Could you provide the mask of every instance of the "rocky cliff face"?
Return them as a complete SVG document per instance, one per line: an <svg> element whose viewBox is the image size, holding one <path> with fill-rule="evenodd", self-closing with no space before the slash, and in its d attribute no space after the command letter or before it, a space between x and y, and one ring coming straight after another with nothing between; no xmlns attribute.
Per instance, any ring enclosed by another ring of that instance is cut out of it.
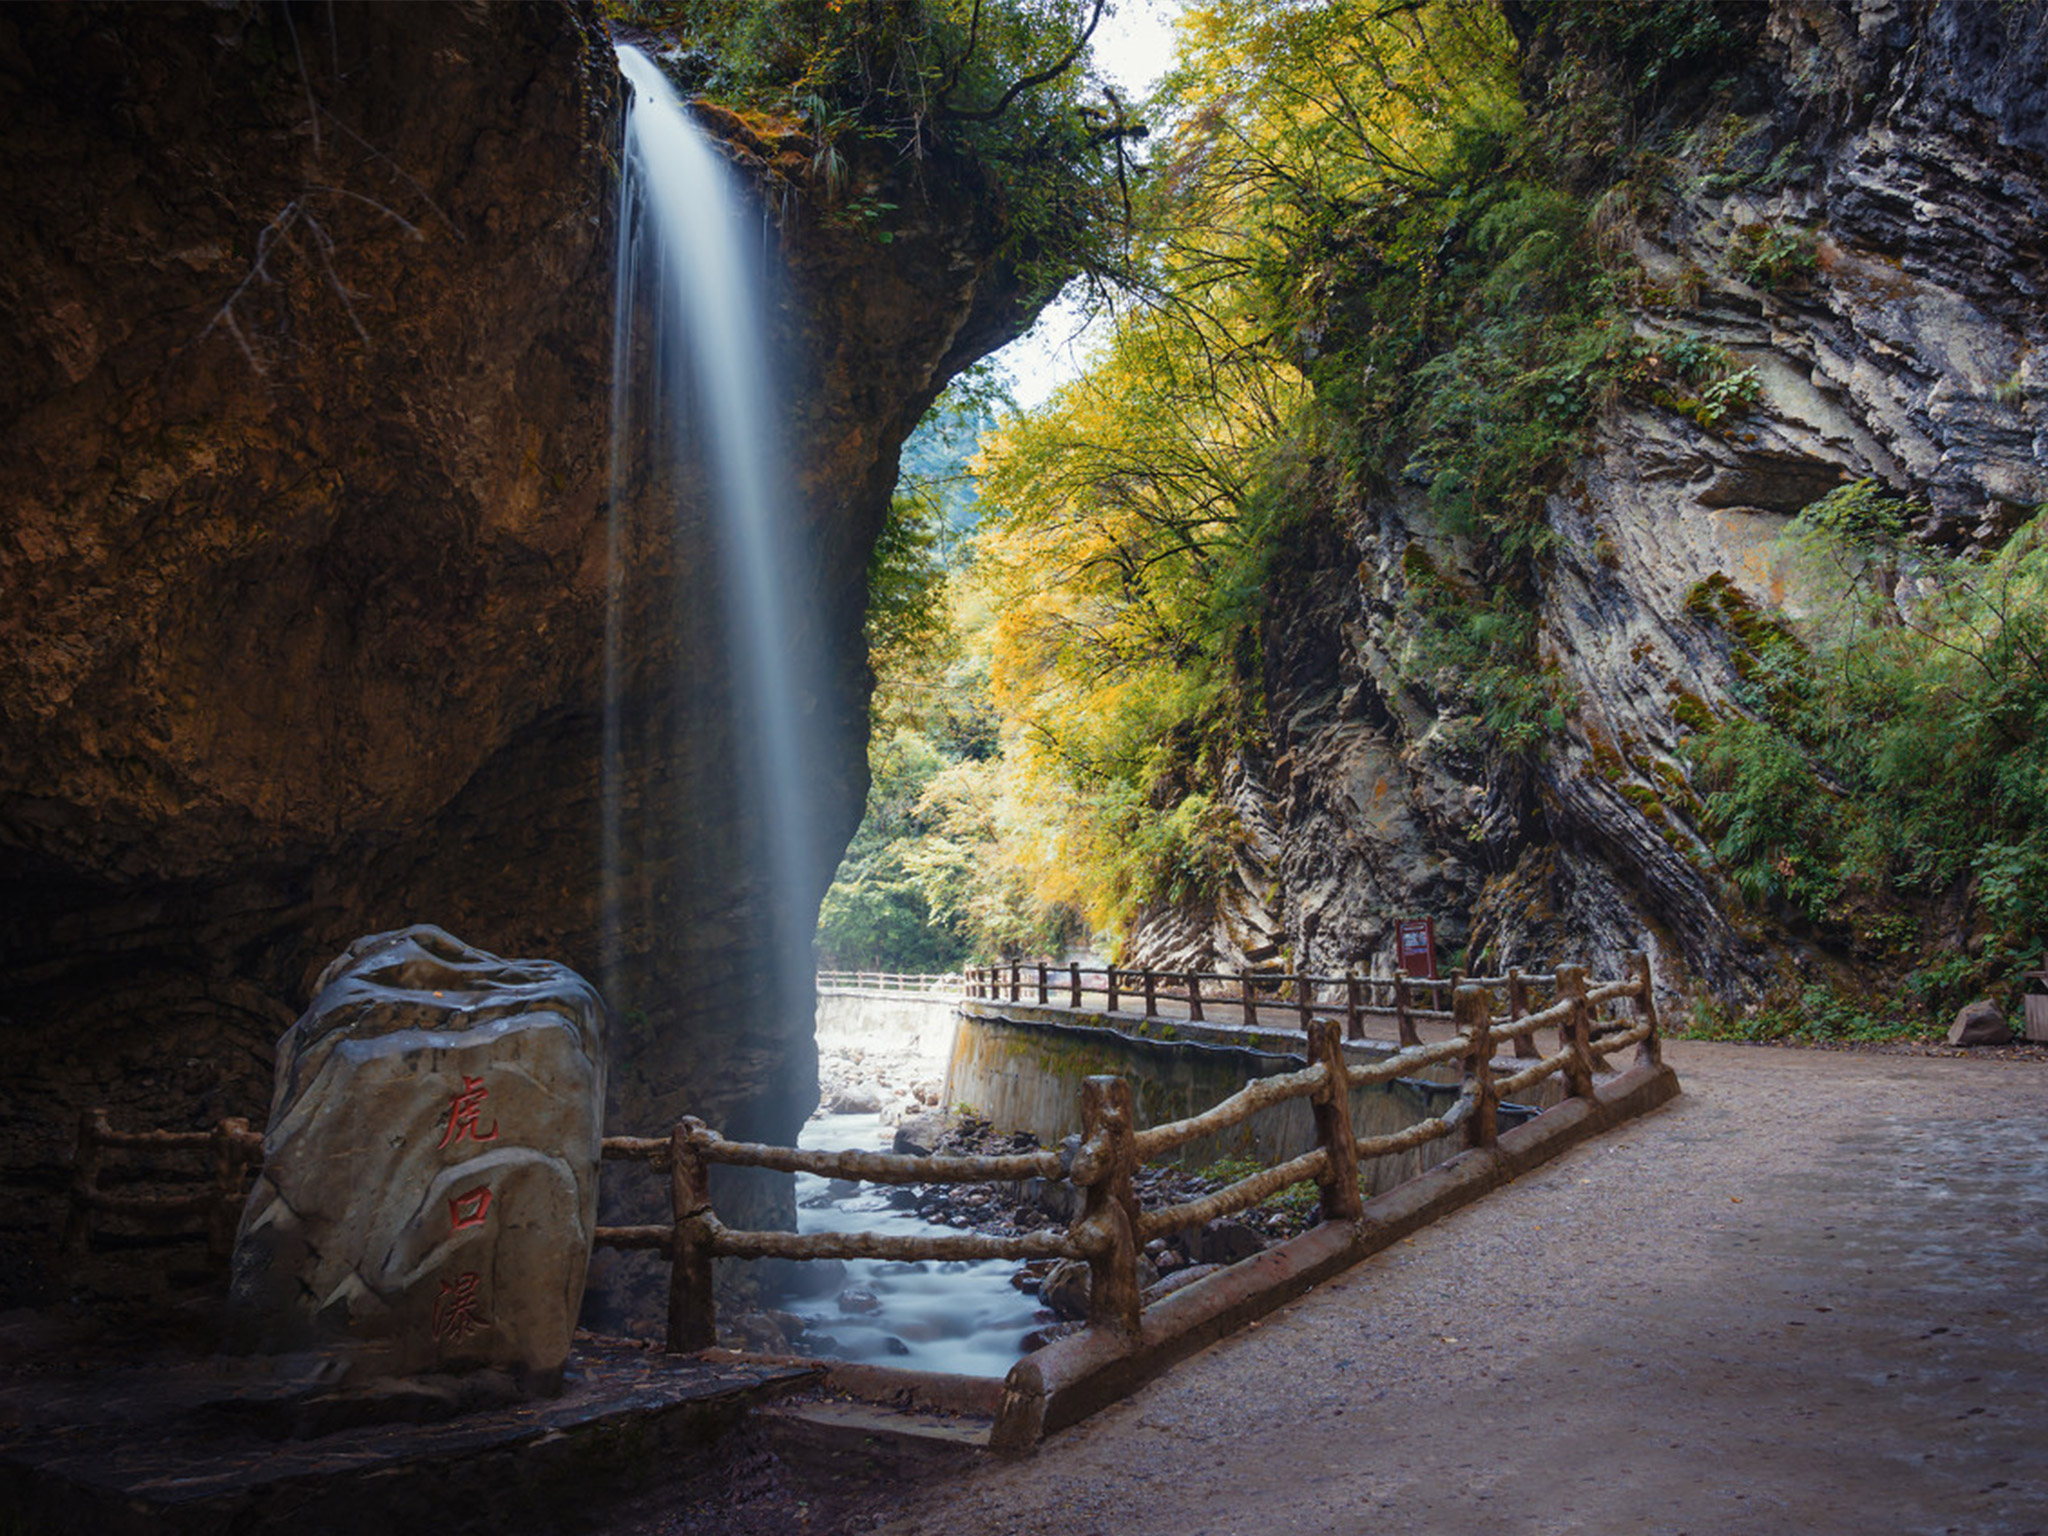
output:
<svg viewBox="0 0 2048 1536"><path fill-rule="evenodd" d="M606 969L599 872L614 170L621 91L604 26L587 6L243 5L17 7L0 15L0 290L10 321L0 341L0 1067L12 1085L0 1123L7 1292L33 1292L78 1109L104 1103L118 1125L184 1125L264 1111L274 1045L325 964L357 935L428 920L496 953L556 956L595 978ZM653 637L623 665L628 710L703 749L648 759L625 808L627 917L613 936L613 1123L640 1132L696 1112L741 1134L789 1135L816 1098L808 1003L768 984L747 790L729 771L721 636L698 617L676 630L634 614L634 632ZM863 577L903 438L948 377L1028 319L969 177L924 165L889 245L831 224L805 198L777 193L778 238L790 261L783 349L802 361L791 397L805 523L822 556L806 616L844 665L813 703L832 751L810 770L827 831L844 843L864 796ZM693 510L675 525L633 486L616 534L646 602L669 566L705 566ZM731 153L757 170L775 150L730 121Z"/></svg>
<svg viewBox="0 0 2048 1536"><path fill-rule="evenodd" d="M1431 913L1448 943L1506 965L1578 959L1610 972L1626 948L1649 948L1664 983L1740 999L1831 959L1798 938L1748 919L1716 873L1679 743L1705 712L1726 711L1740 681L1725 629L1699 591L1731 590L1766 612L1787 598L1769 543L1792 516L1839 484L1869 476L1925 505L1918 536L1953 546L1996 539L2048 497L2048 389L2036 353L2048 328L2041 232L2048 199L2048 26L2038 8L1877 0L1775 0L1757 26L1739 82L1688 125L1659 216L1633 230L1637 257L1661 303L1635 313L1638 335L1719 343L1761 386L1750 410L1714 425L1644 403L1607 410L1586 453L1546 505L1555 544L1538 568L1538 646L1574 701L1567 729L1526 768L1465 753L1426 693L1402 682L1400 611L1411 547L1466 581L1481 579L1470 548L1434 525L1419 496L1398 492L1343 510L1329 548L1299 551L1267 648L1268 750L1241 758L1227 787L1248 838L1215 911L1163 915L1140 932L1135 948L1160 962L1206 953L1254 960L1283 949L1314 967L1391 961L1394 916ZM1756 258L1768 239L1812 255L1811 273L1773 274ZM1532 35L1527 76L1540 111L1554 62Z"/></svg>

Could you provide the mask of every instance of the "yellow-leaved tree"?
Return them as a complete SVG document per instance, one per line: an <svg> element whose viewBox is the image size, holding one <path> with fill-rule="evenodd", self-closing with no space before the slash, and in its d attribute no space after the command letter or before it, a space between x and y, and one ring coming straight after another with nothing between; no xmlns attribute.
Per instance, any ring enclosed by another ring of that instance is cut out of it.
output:
<svg viewBox="0 0 2048 1536"><path fill-rule="evenodd" d="M1216 792L1227 756L1260 727L1258 621L1273 561L1313 514L1319 460L1334 450L1308 376L1319 346L1300 318L1319 310L1325 248L1345 241L1356 209L1435 194L1449 136L1476 115L1514 111L1506 36L1495 7L1464 3L1280 3L1218 0L1191 8L1182 25L1181 64L1151 108L1170 124L1151 179L1136 191L1138 238L1108 337L1085 376L986 439L979 467L983 514L971 578L987 596L991 695L1001 720L1000 792L990 799L991 868L1042 901L1067 903L1114 932L1151 904L1199 901L1226 868L1233 825Z"/></svg>

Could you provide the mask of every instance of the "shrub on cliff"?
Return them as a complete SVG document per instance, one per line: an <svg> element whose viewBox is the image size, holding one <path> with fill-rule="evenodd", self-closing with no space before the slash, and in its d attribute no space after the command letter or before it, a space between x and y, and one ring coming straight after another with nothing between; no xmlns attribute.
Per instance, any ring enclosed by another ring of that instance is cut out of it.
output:
<svg viewBox="0 0 2048 1536"><path fill-rule="evenodd" d="M670 45L662 60L685 90L802 126L810 145L802 192L825 200L841 219L887 241L897 198L916 195L927 160L948 158L1005 230L1004 251L1036 298L1046 299L1077 271L1105 270L1116 263L1116 238L1132 167L1128 150L1145 132L1089 70L1087 47L1104 10L1103 0L606 0L606 10L620 25L650 32Z"/></svg>

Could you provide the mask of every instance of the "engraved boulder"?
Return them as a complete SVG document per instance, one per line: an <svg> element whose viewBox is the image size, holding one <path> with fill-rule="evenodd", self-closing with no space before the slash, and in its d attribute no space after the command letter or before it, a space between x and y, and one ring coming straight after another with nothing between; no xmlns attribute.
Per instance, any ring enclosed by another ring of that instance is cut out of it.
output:
<svg viewBox="0 0 2048 1536"><path fill-rule="evenodd" d="M360 939L322 973L313 1003L280 1041L262 1172L245 1207L233 1259L232 1301L239 1340L256 1353L331 1355L345 1383L484 1370L502 1372L527 1391L554 1390L570 1348L595 1227L605 1085L603 1005L593 987L556 962L500 959L425 925Z"/></svg>

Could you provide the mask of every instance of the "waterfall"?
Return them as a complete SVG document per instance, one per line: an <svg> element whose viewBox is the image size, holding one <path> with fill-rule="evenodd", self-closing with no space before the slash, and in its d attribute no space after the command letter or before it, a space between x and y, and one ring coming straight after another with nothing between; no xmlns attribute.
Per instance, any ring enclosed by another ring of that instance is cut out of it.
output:
<svg viewBox="0 0 2048 1536"><path fill-rule="evenodd" d="M758 807L776 961L787 985L811 973L811 923L805 900L819 862L802 769L814 759L804 705L816 695L817 661L803 654L809 627L798 620L800 542L771 377L760 213L749 208L735 177L653 61L631 46L618 48L620 67L633 89L625 128L614 321L611 583L607 625L604 819L608 969L616 966L623 804L638 793L629 785L620 680L633 661L623 623L627 555L620 532L624 500L649 484L667 487L681 528L688 491L707 493L733 667L735 773ZM654 745L654 760L696 745L677 740ZM678 698L702 691L690 676L673 679ZM695 554L678 536L673 563L682 569ZM670 599L680 607L692 601L679 586ZM675 846L687 850L690 838L678 830ZM671 808L679 828L689 807Z"/></svg>

